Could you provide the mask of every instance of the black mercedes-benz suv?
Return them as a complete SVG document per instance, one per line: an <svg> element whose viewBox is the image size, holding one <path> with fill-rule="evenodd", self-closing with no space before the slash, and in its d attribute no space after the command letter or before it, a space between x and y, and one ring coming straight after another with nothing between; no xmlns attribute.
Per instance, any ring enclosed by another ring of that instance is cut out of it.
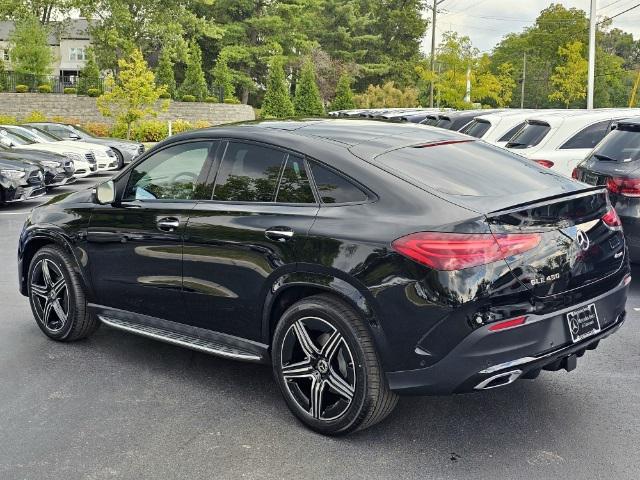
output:
<svg viewBox="0 0 640 480"><path fill-rule="evenodd" d="M70 341L89 336L100 324L233 359L270 363L288 407L306 426L326 434L344 434L380 422L394 407L398 394L452 394L505 386L520 378L534 378L543 370L574 369L578 358L623 324L630 272L624 236L605 189L575 182L509 152L461 134L417 125L345 119L265 122L200 130L176 136L158 144L113 179L89 191L60 195L32 212L21 233L18 252L20 291L29 298L36 321L44 333L55 340Z"/></svg>

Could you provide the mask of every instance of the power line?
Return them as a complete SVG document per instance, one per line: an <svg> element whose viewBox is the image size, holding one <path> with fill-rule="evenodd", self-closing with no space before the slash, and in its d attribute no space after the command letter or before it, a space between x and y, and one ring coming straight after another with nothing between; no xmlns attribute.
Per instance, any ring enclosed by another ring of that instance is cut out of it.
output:
<svg viewBox="0 0 640 480"><path fill-rule="evenodd" d="M640 7L640 3L637 4L631 7L612 16L607 17L602 21L598 23L602 23L604 21L611 20L617 17L634 9Z"/></svg>
<svg viewBox="0 0 640 480"><path fill-rule="evenodd" d="M625 0L616 0L604 6L600 7L600 10L602 10L614 5L622 1L627 1Z"/></svg>

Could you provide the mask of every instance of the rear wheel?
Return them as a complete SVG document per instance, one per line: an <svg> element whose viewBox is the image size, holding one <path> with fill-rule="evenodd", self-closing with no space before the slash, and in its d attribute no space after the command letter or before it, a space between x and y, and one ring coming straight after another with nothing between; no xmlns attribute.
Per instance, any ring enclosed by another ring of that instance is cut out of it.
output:
<svg viewBox="0 0 640 480"><path fill-rule="evenodd" d="M99 326L99 321L87 311L85 294L79 277L73 267L73 259L62 249L56 246L48 246L39 250L34 256L30 264L28 275L28 294L33 314L40 329L50 338L60 341L74 341L91 335Z"/></svg>
<svg viewBox="0 0 640 480"><path fill-rule="evenodd" d="M285 312L275 330L272 349L274 375L287 404L294 415L312 430L329 435L340 435L366 428L384 419L393 409L397 402L397 396L389 390L371 337L361 317L346 303L330 295L317 295L297 302Z"/></svg>
<svg viewBox="0 0 640 480"><path fill-rule="evenodd" d="M123 169L125 165L124 160L122 153L118 150L116 149L112 149L114 152L117 158L117 170L121 170Z"/></svg>

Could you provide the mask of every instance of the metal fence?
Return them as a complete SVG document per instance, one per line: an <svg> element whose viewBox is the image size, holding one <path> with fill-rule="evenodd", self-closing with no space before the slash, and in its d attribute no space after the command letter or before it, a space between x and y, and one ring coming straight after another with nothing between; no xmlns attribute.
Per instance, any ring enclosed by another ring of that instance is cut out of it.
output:
<svg viewBox="0 0 640 480"><path fill-rule="evenodd" d="M42 75L22 74L15 72L0 72L0 91L9 92L16 92L16 87L20 85L26 86L29 92L39 92L39 88L44 85L49 85L50 92L44 93L52 93L61 94L65 93L65 89L74 88L76 95L87 95L87 91L92 88L104 91L104 78L89 80L76 75Z"/></svg>

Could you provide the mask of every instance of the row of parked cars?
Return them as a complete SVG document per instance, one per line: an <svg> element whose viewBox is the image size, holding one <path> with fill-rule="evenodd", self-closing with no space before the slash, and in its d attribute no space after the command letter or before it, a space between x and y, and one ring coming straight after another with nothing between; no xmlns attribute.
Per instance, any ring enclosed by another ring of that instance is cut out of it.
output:
<svg viewBox="0 0 640 480"><path fill-rule="evenodd" d="M332 112L332 116L373 118L387 120L413 122L460 132L509 150L554 171L592 185L608 188L611 201L622 221L632 261L640 261L640 161L640 109L612 108L589 110L575 109L565 110L485 110L449 111L426 109L355 110Z"/></svg>
<svg viewBox="0 0 640 480"><path fill-rule="evenodd" d="M105 171L120 169L144 152L144 144L118 139L96 137L77 126L59 123L41 122L18 125L0 125L0 204L18 202L44 195L48 189L65 185L85 177Z"/></svg>

